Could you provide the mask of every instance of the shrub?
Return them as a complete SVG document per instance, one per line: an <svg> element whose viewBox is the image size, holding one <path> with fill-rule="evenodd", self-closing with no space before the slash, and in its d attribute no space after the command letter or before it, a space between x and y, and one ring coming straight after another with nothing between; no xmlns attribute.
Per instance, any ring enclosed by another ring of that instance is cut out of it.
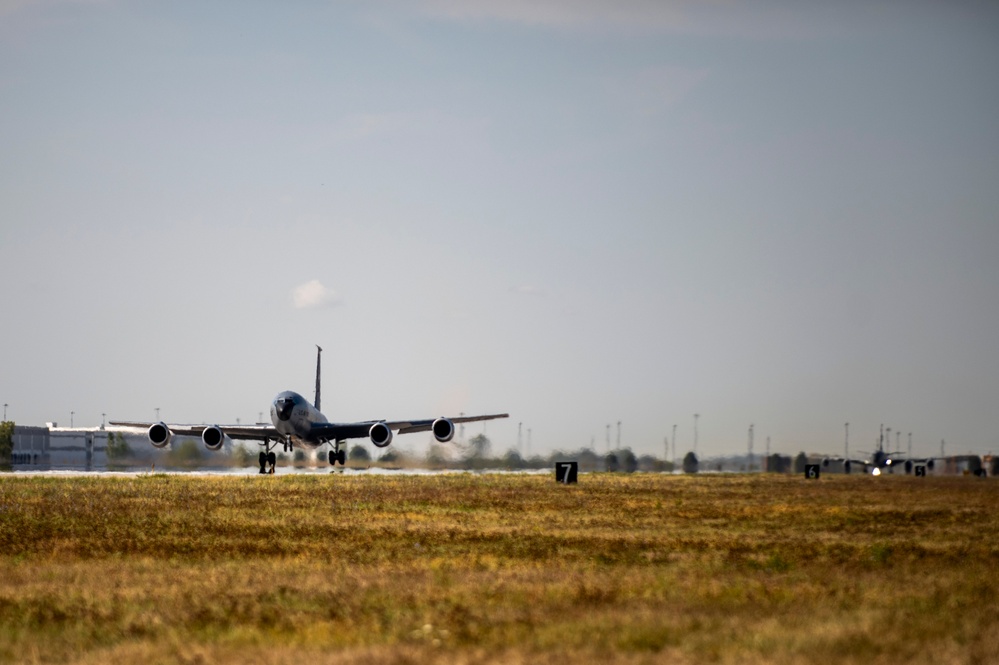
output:
<svg viewBox="0 0 999 665"><path fill-rule="evenodd" d="M699 462L696 455L692 450L685 455L682 465L684 473L692 474L698 472Z"/></svg>

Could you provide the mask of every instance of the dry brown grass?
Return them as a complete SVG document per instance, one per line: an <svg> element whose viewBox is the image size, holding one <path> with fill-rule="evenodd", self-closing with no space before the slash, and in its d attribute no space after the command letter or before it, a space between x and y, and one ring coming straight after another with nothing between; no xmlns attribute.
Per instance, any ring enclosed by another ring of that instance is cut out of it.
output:
<svg viewBox="0 0 999 665"><path fill-rule="evenodd" d="M0 660L27 662L259 662L263 663L564 662L573 659L622 663L673 662L867 663L872 662L995 662L999 656L999 593L994 582L999 566L999 483L966 478L842 477L809 482L798 477L750 476L683 477L583 475L578 486L559 486L548 477L499 475L379 476L0 478Z"/></svg>

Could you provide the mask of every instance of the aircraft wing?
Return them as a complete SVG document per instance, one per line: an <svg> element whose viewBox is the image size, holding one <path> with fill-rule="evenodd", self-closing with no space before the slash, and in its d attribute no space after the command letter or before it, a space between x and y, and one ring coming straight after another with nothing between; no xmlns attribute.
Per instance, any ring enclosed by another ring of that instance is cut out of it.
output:
<svg viewBox="0 0 999 665"><path fill-rule="evenodd" d="M353 423L314 423L311 430L316 439L339 440L368 437L371 426L377 423L381 422L400 434L413 433L431 431L435 419L380 421L376 420ZM490 414L492 415L464 416L445 418L455 424L484 421L509 417L509 414Z"/></svg>
<svg viewBox="0 0 999 665"><path fill-rule="evenodd" d="M901 456L897 457L893 456L888 458L890 466L897 466L909 463L916 465L927 465L931 467L936 460L944 460L945 458L929 456L925 457L912 457L912 458Z"/></svg>
<svg viewBox="0 0 999 665"><path fill-rule="evenodd" d="M197 425L164 423L174 436L185 436L200 437L206 428L215 426L222 430L227 437L234 440L254 440L258 441L269 440L274 441L279 440L280 436L275 427L267 424L247 425L225 425L203 424ZM153 425L159 423L142 421L110 421L109 425L147 430Z"/></svg>
<svg viewBox="0 0 999 665"><path fill-rule="evenodd" d="M433 423L436 419L426 419L428 420L406 421L397 421L385 422L391 429L396 430L401 434L429 431L431 430ZM507 418L509 414L491 414L493 415L470 416L452 417L447 419L456 424L484 421Z"/></svg>
<svg viewBox="0 0 999 665"><path fill-rule="evenodd" d="M850 462L851 464L866 465L871 465L871 461L868 459L846 458L842 456L829 456L823 458L823 462Z"/></svg>

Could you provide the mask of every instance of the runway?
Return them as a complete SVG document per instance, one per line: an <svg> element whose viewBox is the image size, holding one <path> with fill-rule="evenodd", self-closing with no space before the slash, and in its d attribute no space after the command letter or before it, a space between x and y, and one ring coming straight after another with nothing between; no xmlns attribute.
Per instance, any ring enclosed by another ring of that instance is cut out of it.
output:
<svg viewBox="0 0 999 665"><path fill-rule="evenodd" d="M392 469L373 467L368 469L304 467L277 467L273 475L284 476L333 475L358 476L399 476L479 475L485 474L520 475L549 475L555 472L550 469L509 470L505 469L465 470L435 470L415 468ZM156 475L203 476L236 477L241 476L261 476L257 467L244 468L186 469L169 468L161 469L95 470L88 471L80 469L14 470L1 475L21 477L58 477L62 478L102 476L111 477L131 477Z"/></svg>

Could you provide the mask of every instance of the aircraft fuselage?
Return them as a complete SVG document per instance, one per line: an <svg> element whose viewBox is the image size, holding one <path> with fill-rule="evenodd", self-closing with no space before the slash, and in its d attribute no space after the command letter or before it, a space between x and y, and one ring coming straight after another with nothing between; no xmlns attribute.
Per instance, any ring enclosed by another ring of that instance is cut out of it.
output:
<svg viewBox="0 0 999 665"><path fill-rule="evenodd" d="M292 391L284 391L276 396L272 403L270 411L271 421L278 433L289 438L294 444L316 447L324 442L315 440L311 435L313 424L328 422L326 417L301 395Z"/></svg>

